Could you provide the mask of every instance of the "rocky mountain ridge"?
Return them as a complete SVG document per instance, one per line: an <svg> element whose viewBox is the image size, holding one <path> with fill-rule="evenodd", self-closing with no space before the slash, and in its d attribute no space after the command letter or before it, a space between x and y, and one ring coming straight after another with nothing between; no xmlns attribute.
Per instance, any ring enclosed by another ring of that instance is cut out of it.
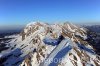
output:
<svg viewBox="0 0 100 66"><path fill-rule="evenodd" d="M8 58L2 64L5 66L38 66L68 66L66 65L73 66L99 66L100 64L100 56L95 53L95 49L88 41L89 38L88 35L89 30L85 28L78 26L75 25L71 23L67 23L55 24L50 24L39 22L35 22L28 24L20 34L16 35L17 37L9 42L10 49L7 50L1 53L1 56ZM45 62L49 60L51 62ZM62 60L58 61L57 60L61 59ZM56 63L54 60L56 59ZM10 62L14 60L14 62ZM9 59L8 57L9 55ZM6 56L3 56L4 55Z"/></svg>

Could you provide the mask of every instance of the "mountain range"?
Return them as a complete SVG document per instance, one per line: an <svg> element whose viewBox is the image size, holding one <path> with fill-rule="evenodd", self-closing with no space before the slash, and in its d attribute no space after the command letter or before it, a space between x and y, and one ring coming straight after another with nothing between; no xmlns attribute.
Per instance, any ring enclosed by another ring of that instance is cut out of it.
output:
<svg viewBox="0 0 100 66"><path fill-rule="evenodd" d="M100 57L99 53L100 44L99 46L100 40L100 33L97 33L92 31L86 27L76 25L68 22L62 23L51 24L40 22L33 22L28 24L27 24L25 28L18 34L14 34L9 36L5 36L1 41L0 39L0 66L100 66ZM9 38L11 39L6 39Z"/></svg>

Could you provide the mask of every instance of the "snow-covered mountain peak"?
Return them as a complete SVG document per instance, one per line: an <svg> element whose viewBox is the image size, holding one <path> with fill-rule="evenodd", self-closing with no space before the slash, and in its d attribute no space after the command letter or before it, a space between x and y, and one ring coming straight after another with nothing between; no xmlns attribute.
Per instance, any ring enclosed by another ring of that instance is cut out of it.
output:
<svg viewBox="0 0 100 66"><path fill-rule="evenodd" d="M40 22L36 21L38 22L32 22L27 24L26 27L28 27L34 25L46 25L48 23Z"/></svg>
<svg viewBox="0 0 100 66"><path fill-rule="evenodd" d="M34 23L29 23L22 32L22 35L28 36L33 33L37 31L42 32L40 33L45 33L46 36L48 33L51 34L49 33L57 35L56 34L62 34L63 32L63 35L67 33L67 34L70 33L69 35L72 34L81 34L83 37L86 32L83 28L77 27L78 26L71 24L73 23L66 23L68 22L61 24L50 24L39 22L32 22ZM60 35L56 36L58 37ZM85 36L86 36L86 35L85 34Z"/></svg>
<svg viewBox="0 0 100 66"><path fill-rule="evenodd" d="M23 30L15 39L12 39L9 43L11 48L6 51L10 51L12 52L4 53L1 55L5 54L7 55L6 57L10 56L3 64L6 66L6 65L10 66L14 65L15 66L48 66L68 66L66 65L75 66L92 66L90 65L96 66L100 65L100 61L99 56L95 54L94 49L87 40L88 39L87 32L84 28L77 26L71 23L67 23L57 24L50 24L39 22L32 22L34 23L29 23ZM11 63L9 62L13 60L15 60L16 61ZM60 60L55 63L54 60Z"/></svg>

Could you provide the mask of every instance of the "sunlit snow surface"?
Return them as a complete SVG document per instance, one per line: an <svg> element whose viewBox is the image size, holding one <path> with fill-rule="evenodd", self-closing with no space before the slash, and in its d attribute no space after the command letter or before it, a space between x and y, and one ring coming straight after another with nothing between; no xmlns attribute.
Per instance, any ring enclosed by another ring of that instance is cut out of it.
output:
<svg viewBox="0 0 100 66"><path fill-rule="evenodd" d="M100 66L100 60L97 59L97 55L95 53L93 49L94 48L89 45L90 44L86 45L82 44L79 39L76 38L76 35L83 39L82 40L82 41L86 41L84 40L87 39L87 35L83 32L85 32L85 30L76 26L72 24L61 24L63 25L56 24L50 25L43 23L31 23L27 25L23 31L24 33L22 34L7 36L4 38L14 38L7 43L10 48L0 53L0 57L6 58L7 59L3 64L6 66L21 66L26 65L24 66L29 66L31 65L27 65L28 63L32 65L33 66L75 66L75 62L77 66L83 66L83 64L82 60L84 59L86 61L85 66L89 66L93 65L96 66L94 62L95 61L99 61L97 62ZM31 56L29 57L30 62L26 63L26 58L27 56ZM52 61L56 59L63 59L59 61L56 62ZM24 40L22 40L22 35L24 35ZM78 42L79 43L75 43L74 40L77 40ZM89 56L89 60L87 62L87 58L85 58ZM63 31L65 34L64 36L62 33ZM54 39L54 34L57 37L55 38ZM71 34L71 38L69 35L70 34ZM62 28L64 29L62 32ZM50 60L49 62L46 60ZM68 36L67 33L68 33L69 33ZM40 61L43 60L43 62ZM80 31L82 32L77 32ZM81 56L79 55L82 54ZM73 28L75 29L72 29Z"/></svg>

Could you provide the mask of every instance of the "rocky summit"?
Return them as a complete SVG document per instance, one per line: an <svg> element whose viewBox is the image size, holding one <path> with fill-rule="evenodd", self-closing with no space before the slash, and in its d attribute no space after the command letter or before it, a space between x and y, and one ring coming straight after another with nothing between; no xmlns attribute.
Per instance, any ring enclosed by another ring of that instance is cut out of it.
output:
<svg viewBox="0 0 100 66"><path fill-rule="evenodd" d="M100 66L100 57L96 52L96 48L92 45L96 43L95 41L93 44L92 40L93 41L91 37L94 34L90 34L90 30L87 29L87 28L80 26L78 26L68 22L63 23L59 23L51 24L40 22L34 22L27 24L25 28L19 34L7 36L5 37L13 37L13 39L7 40L6 43L9 48L5 50L0 52L0 66ZM5 41L1 41L4 43L5 43Z"/></svg>

